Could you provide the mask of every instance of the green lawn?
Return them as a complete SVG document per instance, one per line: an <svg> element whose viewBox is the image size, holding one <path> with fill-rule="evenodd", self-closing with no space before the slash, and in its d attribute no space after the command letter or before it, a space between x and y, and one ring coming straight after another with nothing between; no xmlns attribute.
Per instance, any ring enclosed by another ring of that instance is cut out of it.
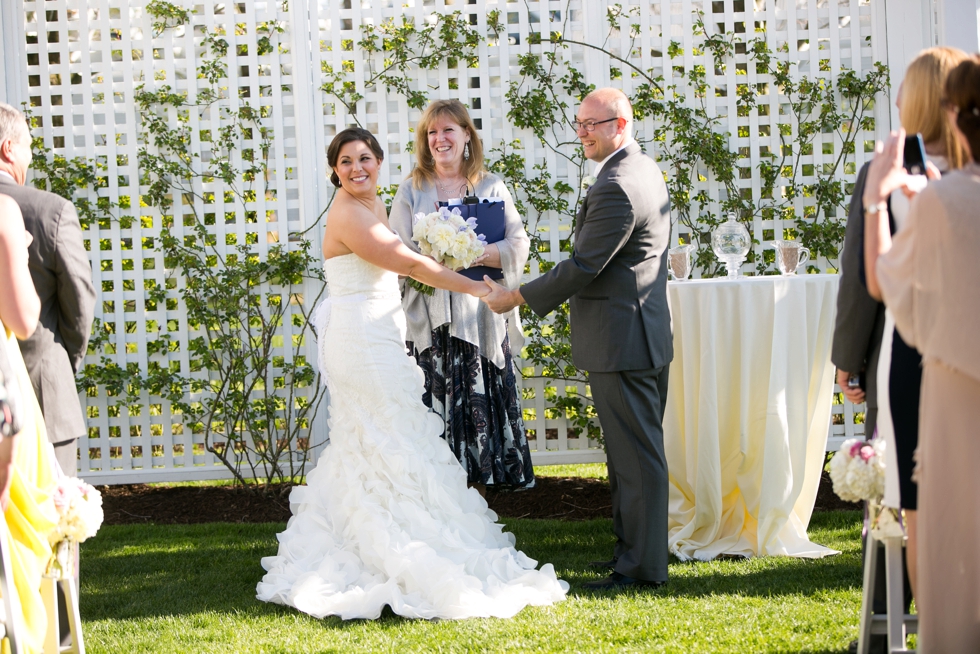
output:
<svg viewBox="0 0 980 654"><path fill-rule="evenodd" d="M256 602L253 589L263 573L258 560L277 551L275 536L282 524L162 526L107 526L82 547L81 606L87 648L92 654L130 652L590 652L656 651L680 652L842 652L857 632L861 579L858 513L815 513L810 532L815 541L842 551L842 555L814 561L783 558L670 564L670 584L661 590L592 595L581 591L581 583L599 576L585 567L588 561L608 556L613 544L609 520L578 522L507 520L522 550L541 561L553 562L560 576L573 586L568 600L552 608L527 608L512 620L478 619L456 622L408 621L387 613L378 621L316 620L287 608Z"/></svg>

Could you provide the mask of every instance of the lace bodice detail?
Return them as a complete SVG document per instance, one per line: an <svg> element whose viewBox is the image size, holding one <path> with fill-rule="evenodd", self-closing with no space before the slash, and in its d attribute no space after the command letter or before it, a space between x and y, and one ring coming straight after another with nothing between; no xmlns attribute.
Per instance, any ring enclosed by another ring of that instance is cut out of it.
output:
<svg viewBox="0 0 980 654"><path fill-rule="evenodd" d="M399 294L398 278L396 273L386 270L366 261L355 254L348 254L324 260L324 270L328 286L328 292L331 297L338 297L357 294L376 295Z"/></svg>

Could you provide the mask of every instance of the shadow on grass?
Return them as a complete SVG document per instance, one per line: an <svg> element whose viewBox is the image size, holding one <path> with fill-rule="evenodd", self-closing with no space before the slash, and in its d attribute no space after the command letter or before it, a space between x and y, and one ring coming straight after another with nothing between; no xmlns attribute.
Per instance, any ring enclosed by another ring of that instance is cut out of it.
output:
<svg viewBox="0 0 980 654"><path fill-rule="evenodd" d="M690 576L678 574L674 565L669 568L670 577L667 586L655 589L626 589L622 591L608 591L594 592L582 588L583 583L601 578L593 572L574 571L570 574L563 574L562 578L571 584L570 595L583 597L598 596L613 596L620 593L633 594L651 594L656 596L698 598L710 596L736 595L743 597L770 597L782 595L811 595L815 593L857 589L861 587L861 572L859 560L855 557L838 555L817 561L797 560L781 561L779 566L756 570L749 569L757 559L731 563L722 571L702 571Z"/></svg>
<svg viewBox="0 0 980 654"><path fill-rule="evenodd" d="M275 535L284 528L282 524L209 524L162 526L133 525L109 527L83 546L80 609L86 621L174 616L213 612L243 617L298 615L292 608L256 601L254 589L264 573L260 563L261 557L274 555L277 547ZM732 595L765 597L849 590L861 585L859 558L852 553L820 560L755 559L743 561L671 563L669 585L658 590L625 590L625 594L649 594L655 597L696 597ZM570 597L615 596L613 592L591 593L580 587L583 583L600 578L604 573L587 567L588 561L604 558L612 548L611 520L573 523L511 520L506 527L517 535L518 547L540 562L553 562L560 577L571 583ZM853 528L854 517L842 516L824 520L823 529ZM336 629L359 623L332 618L321 621L325 628ZM382 627L404 621L386 609L378 623Z"/></svg>

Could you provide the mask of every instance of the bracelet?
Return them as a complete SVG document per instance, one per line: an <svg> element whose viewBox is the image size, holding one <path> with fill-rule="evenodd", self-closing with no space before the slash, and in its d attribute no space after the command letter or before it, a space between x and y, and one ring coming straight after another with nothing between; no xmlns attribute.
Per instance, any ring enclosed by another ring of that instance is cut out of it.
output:
<svg viewBox="0 0 980 654"><path fill-rule="evenodd" d="M888 209L887 202L883 201L878 203L871 205L865 208L865 213L873 215L881 213L887 213Z"/></svg>

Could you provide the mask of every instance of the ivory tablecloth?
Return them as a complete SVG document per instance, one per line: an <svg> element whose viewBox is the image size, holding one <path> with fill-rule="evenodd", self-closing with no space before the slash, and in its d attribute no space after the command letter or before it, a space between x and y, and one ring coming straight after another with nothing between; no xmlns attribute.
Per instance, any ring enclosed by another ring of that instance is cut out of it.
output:
<svg viewBox="0 0 980 654"><path fill-rule="evenodd" d="M837 275L801 275L669 282L675 353L670 369L668 397L664 420L665 447L670 479L669 542L671 551L682 559L710 560L721 554L752 556L769 555L820 557L837 552L810 542L806 534L821 474L831 412L834 370L829 358L834 326L838 280Z"/></svg>

